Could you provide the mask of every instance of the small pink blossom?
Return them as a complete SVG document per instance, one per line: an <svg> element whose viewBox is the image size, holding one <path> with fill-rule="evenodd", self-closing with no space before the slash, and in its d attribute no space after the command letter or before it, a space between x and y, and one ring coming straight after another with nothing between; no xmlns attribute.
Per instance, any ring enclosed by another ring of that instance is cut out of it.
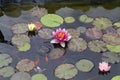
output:
<svg viewBox="0 0 120 80"><path fill-rule="evenodd" d="M59 44L63 47L65 47L65 42L70 40L71 38L71 37L67 30L59 28L60 29L56 29L56 31L53 31L53 37L56 38L52 40L51 43L58 43L56 44L61 43Z"/></svg>
<svg viewBox="0 0 120 80"><path fill-rule="evenodd" d="M106 62L101 62L103 63L99 63L99 70L102 72L106 72L110 71L111 66L108 66L110 65Z"/></svg>

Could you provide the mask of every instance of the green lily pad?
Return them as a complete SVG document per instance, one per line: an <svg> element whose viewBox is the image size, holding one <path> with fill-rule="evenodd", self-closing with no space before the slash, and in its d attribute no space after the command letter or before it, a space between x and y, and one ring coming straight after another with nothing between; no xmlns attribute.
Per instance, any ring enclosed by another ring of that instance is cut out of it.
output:
<svg viewBox="0 0 120 80"><path fill-rule="evenodd" d="M30 43L30 38L26 35L14 35L12 38L12 42L13 44L18 46L22 46L26 43Z"/></svg>
<svg viewBox="0 0 120 80"><path fill-rule="evenodd" d="M66 30L68 31L68 32L72 38L77 37L81 36L80 35L80 31L79 33L77 30L71 28Z"/></svg>
<svg viewBox="0 0 120 80"><path fill-rule="evenodd" d="M103 52L104 52L108 49L106 49L106 45L103 41L97 40L93 40L95 41L90 41L88 44L89 49L94 52L100 52L98 53Z"/></svg>
<svg viewBox="0 0 120 80"><path fill-rule="evenodd" d="M117 76L113 76L111 80L120 80L120 75L115 75Z"/></svg>
<svg viewBox="0 0 120 80"><path fill-rule="evenodd" d="M117 22L112 25L118 28L120 27L120 22Z"/></svg>
<svg viewBox="0 0 120 80"><path fill-rule="evenodd" d="M120 54L118 52L117 54L112 52L106 52L102 54L102 61L103 61L114 64L115 63L119 63L120 61Z"/></svg>
<svg viewBox="0 0 120 80"><path fill-rule="evenodd" d="M61 57L65 54L65 50L62 48L54 48L54 50L53 48L49 54L49 57L52 59L57 59Z"/></svg>
<svg viewBox="0 0 120 80"><path fill-rule="evenodd" d="M112 52L116 52L116 53L120 52L120 45L114 45L116 46L112 45L106 45L107 49Z"/></svg>
<svg viewBox="0 0 120 80"><path fill-rule="evenodd" d="M85 28L87 27L79 26L76 30L81 33L85 33L87 29Z"/></svg>
<svg viewBox="0 0 120 80"><path fill-rule="evenodd" d="M28 43L26 43L22 46L17 46L18 50L21 51L28 51L31 47L32 46Z"/></svg>
<svg viewBox="0 0 120 80"><path fill-rule="evenodd" d="M66 79L64 80L69 79L70 79L74 77L78 74L78 71L73 64L69 64L65 63L67 64L62 64L56 67L55 72L55 74L54 72L55 76L61 79Z"/></svg>
<svg viewBox="0 0 120 80"><path fill-rule="evenodd" d="M52 34L53 30L48 28L44 28L44 29L39 30L38 34L41 38L46 39L50 39L54 36Z"/></svg>
<svg viewBox="0 0 120 80"><path fill-rule="evenodd" d="M16 73L12 76L10 80L31 80L31 78L30 74L29 74L25 72L18 72Z"/></svg>
<svg viewBox="0 0 120 80"><path fill-rule="evenodd" d="M18 62L16 67L19 71L24 72L25 71L29 71L33 69L35 65L34 62L34 61L27 59L22 59L22 60Z"/></svg>
<svg viewBox="0 0 120 80"><path fill-rule="evenodd" d="M15 72L14 68L10 66L6 66L8 67L1 68L0 71L0 75L4 77L8 77L12 76Z"/></svg>
<svg viewBox="0 0 120 80"><path fill-rule="evenodd" d="M76 51L80 52L84 51L87 47L87 45L86 41L81 38L78 38L76 37L72 39L68 42L68 48L72 51Z"/></svg>
<svg viewBox="0 0 120 80"><path fill-rule="evenodd" d="M41 23L46 26L49 27L56 27L60 26L63 22L63 18L61 16L54 14L46 14L48 15L44 15L41 19Z"/></svg>
<svg viewBox="0 0 120 80"><path fill-rule="evenodd" d="M112 22L107 18L106 18L100 17L102 18L96 18L93 22L93 24L94 26L99 28L100 29L105 29L112 26Z"/></svg>
<svg viewBox="0 0 120 80"><path fill-rule="evenodd" d="M86 15L81 15L79 18L80 21L86 23L91 23L94 19L90 17L89 17Z"/></svg>
<svg viewBox="0 0 120 80"><path fill-rule="evenodd" d="M64 19L66 23L71 23L75 22L75 19L72 17L68 17L64 18Z"/></svg>
<svg viewBox="0 0 120 80"><path fill-rule="evenodd" d="M83 72L89 72L93 69L94 65L92 61L86 59L82 59L80 60L75 64L78 70L82 71Z"/></svg>
<svg viewBox="0 0 120 80"><path fill-rule="evenodd" d="M12 64L12 57L10 55L3 53L1 53L0 56L0 68L4 66L8 66L11 62Z"/></svg>
<svg viewBox="0 0 120 80"><path fill-rule="evenodd" d="M18 23L14 25L13 24L12 31L13 29L13 33L18 34L24 33L28 31L28 25L25 23Z"/></svg>
<svg viewBox="0 0 120 80"><path fill-rule="evenodd" d="M32 76L31 80L47 80L47 77L43 74L36 74Z"/></svg>

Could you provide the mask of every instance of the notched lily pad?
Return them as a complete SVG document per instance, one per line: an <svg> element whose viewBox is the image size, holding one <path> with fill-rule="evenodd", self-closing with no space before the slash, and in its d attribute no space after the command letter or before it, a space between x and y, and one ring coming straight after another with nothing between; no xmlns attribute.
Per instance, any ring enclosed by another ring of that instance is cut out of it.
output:
<svg viewBox="0 0 120 80"><path fill-rule="evenodd" d="M106 45L103 41L97 40L93 40L95 41L90 41L88 44L89 49L94 52L100 52L98 53L103 52L104 52L108 49L106 49Z"/></svg>
<svg viewBox="0 0 120 80"><path fill-rule="evenodd" d="M32 76L31 80L47 80L47 77L43 74L36 74Z"/></svg>
<svg viewBox="0 0 120 80"><path fill-rule="evenodd" d="M21 51L28 51L31 47L32 46L28 43L26 43L22 46L17 46L18 50Z"/></svg>
<svg viewBox="0 0 120 80"><path fill-rule="evenodd" d="M26 33L28 30L28 25L25 23L18 23L14 25L13 24L12 31L13 29L13 33L17 34Z"/></svg>
<svg viewBox="0 0 120 80"><path fill-rule="evenodd" d="M87 47L87 45L86 41L81 38L76 38L78 37L71 39L68 43L68 48L72 51L76 51L80 52L84 51Z"/></svg>
<svg viewBox="0 0 120 80"><path fill-rule="evenodd" d="M6 66L8 67L1 68L0 71L0 75L4 77L8 77L12 76L15 72L14 68L10 66Z"/></svg>
<svg viewBox="0 0 120 80"><path fill-rule="evenodd" d="M70 28L71 29L67 29L68 33L70 34L72 38L77 37L81 36L80 35L80 31L79 33L77 30Z"/></svg>
<svg viewBox="0 0 120 80"><path fill-rule="evenodd" d="M10 55L3 53L1 53L0 56L0 68L4 66L8 66L11 62L12 64L12 57Z"/></svg>
<svg viewBox="0 0 120 80"><path fill-rule="evenodd" d="M80 60L75 64L78 70L82 71L83 72L89 72L93 69L94 65L95 64L91 61L86 59L82 59Z"/></svg>
<svg viewBox="0 0 120 80"><path fill-rule="evenodd" d="M87 29L85 28L87 27L79 26L76 30L81 33L85 33Z"/></svg>
<svg viewBox="0 0 120 80"><path fill-rule="evenodd" d="M93 22L92 24L96 27L100 29L105 29L112 26L112 22L107 18L100 17L102 18L96 18Z"/></svg>
<svg viewBox="0 0 120 80"><path fill-rule="evenodd" d="M86 32L86 36L87 36L92 39L97 39L101 38L103 34L101 30L98 28L88 28Z"/></svg>
<svg viewBox="0 0 120 80"><path fill-rule="evenodd" d="M116 52L116 53L120 52L120 45L106 45L107 49L112 52Z"/></svg>
<svg viewBox="0 0 120 80"><path fill-rule="evenodd" d="M50 39L54 36L52 34L53 30L48 28L44 28L44 29L39 30L38 34L41 38L46 39Z"/></svg>
<svg viewBox="0 0 120 80"><path fill-rule="evenodd" d="M120 75L115 75L117 76L113 76L111 80L120 80Z"/></svg>
<svg viewBox="0 0 120 80"><path fill-rule="evenodd" d="M64 18L64 19L66 23L71 23L75 22L75 18L73 17L68 17Z"/></svg>
<svg viewBox="0 0 120 80"><path fill-rule="evenodd" d="M26 43L30 43L30 38L26 35L14 35L12 38L12 42L13 44L18 46L22 46Z"/></svg>
<svg viewBox="0 0 120 80"><path fill-rule="evenodd" d="M94 19L91 17L86 16L88 15L81 15L79 18L80 21L86 23L91 23Z"/></svg>
<svg viewBox="0 0 120 80"><path fill-rule="evenodd" d="M118 52L118 54L111 52L106 52L102 54L102 61L104 61L110 63L114 63L112 64L116 63L119 63L120 61L120 54Z"/></svg>
<svg viewBox="0 0 120 80"><path fill-rule="evenodd" d="M54 48L54 50L53 48L49 54L49 57L52 59L57 59L61 57L65 54L65 50L62 48Z"/></svg>
<svg viewBox="0 0 120 80"><path fill-rule="evenodd" d="M78 71L73 64L69 64L65 63L67 64L62 64L56 67L55 72L55 74L54 72L55 76L61 79L66 79L64 80L69 79L70 79L74 77L78 74Z"/></svg>
<svg viewBox="0 0 120 80"><path fill-rule="evenodd" d="M24 72L25 71L29 71L33 69L35 65L34 62L34 61L27 59L22 59L22 60L18 62L16 67L19 71Z"/></svg>
<svg viewBox="0 0 120 80"><path fill-rule="evenodd" d="M18 72L16 73L12 76L10 80L31 80L31 78L30 74L29 74L25 72Z"/></svg>
<svg viewBox="0 0 120 80"><path fill-rule="evenodd" d="M107 44L114 45L119 45L120 43L120 36L116 33L106 33L108 34L104 34L103 37L103 42L104 40Z"/></svg>

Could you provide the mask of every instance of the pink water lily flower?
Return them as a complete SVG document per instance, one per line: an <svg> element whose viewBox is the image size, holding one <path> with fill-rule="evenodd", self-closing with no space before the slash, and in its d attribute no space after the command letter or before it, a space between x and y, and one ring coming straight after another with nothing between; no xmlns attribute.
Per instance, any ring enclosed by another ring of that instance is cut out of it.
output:
<svg viewBox="0 0 120 80"><path fill-rule="evenodd" d="M110 71L111 67L112 66L108 66L110 65L106 62L101 62L103 63L99 63L99 70L102 72L106 72Z"/></svg>
<svg viewBox="0 0 120 80"><path fill-rule="evenodd" d="M59 28L60 29L56 29L56 31L53 31L53 35L54 39L50 42L52 43L56 43L57 45L59 42L62 47L65 47L65 42L70 40L71 38L71 37L67 30Z"/></svg>

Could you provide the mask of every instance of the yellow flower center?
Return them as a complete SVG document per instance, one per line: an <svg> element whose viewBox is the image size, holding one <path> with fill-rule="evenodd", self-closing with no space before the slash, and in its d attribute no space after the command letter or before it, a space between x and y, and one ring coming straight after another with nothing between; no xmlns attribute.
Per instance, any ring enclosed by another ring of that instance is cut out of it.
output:
<svg viewBox="0 0 120 80"><path fill-rule="evenodd" d="M60 32L59 32L57 36L58 38L62 38L66 35L64 33Z"/></svg>

